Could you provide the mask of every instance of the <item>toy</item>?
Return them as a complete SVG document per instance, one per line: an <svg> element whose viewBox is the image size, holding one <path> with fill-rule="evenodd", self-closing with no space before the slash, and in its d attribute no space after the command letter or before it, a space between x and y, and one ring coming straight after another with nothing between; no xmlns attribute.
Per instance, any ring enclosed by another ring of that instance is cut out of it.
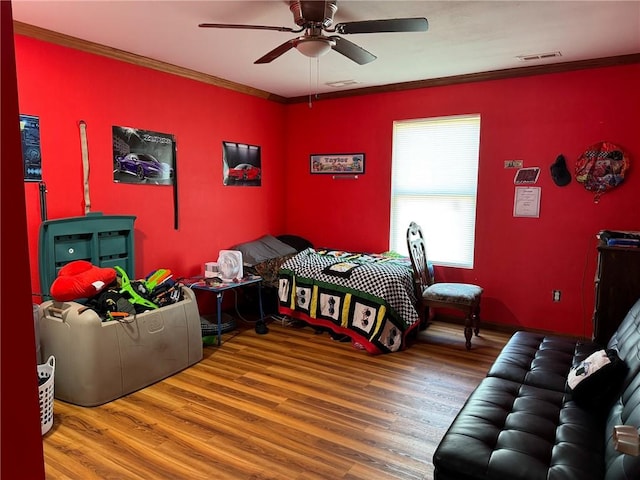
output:
<svg viewBox="0 0 640 480"><path fill-rule="evenodd" d="M96 266L85 260L76 260L68 263L59 270L57 278L53 282L50 288L51 297L56 301L71 301L93 297L99 293L116 279L116 272L113 268Z"/></svg>
<svg viewBox="0 0 640 480"><path fill-rule="evenodd" d="M159 307L149 300L141 296L133 287L125 271L121 267L117 266L115 268L121 278L120 285L120 293L125 293L130 296L129 300L132 304L136 305L140 305L152 309L156 309Z"/></svg>

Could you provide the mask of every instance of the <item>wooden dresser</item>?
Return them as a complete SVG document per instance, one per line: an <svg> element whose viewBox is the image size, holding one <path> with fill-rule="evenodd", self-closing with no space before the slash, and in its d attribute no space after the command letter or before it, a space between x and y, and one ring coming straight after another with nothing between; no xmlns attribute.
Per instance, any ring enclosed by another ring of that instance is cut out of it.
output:
<svg viewBox="0 0 640 480"><path fill-rule="evenodd" d="M640 248L635 247L608 246L602 242L597 248L598 258L595 279L595 305L593 317L593 337L596 342L606 345L608 341L634 303L640 298Z"/></svg>

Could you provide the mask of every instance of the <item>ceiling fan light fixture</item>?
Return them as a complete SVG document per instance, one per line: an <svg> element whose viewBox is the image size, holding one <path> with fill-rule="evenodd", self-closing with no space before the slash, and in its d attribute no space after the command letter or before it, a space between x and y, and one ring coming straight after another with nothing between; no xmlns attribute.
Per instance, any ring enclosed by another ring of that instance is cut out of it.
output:
<svg viewBox="0 0 640 480"><path fill-rule="evenodd" d="M339 23L332 28L334 17L338 9L336 0L290 0L288 3L298 29L265 25L254 25L211 23L200 23L199 27L262 30L296 33L304 32L303 36L286 41L256 60L253 64L262 64L269 63L294 48L307 57L317 59L332 50L360 65L364 65L374 61L377 57L358 45L338 35L325 36L322 32L337 33L342 35L393 32L423 32L428 30L428 21L424 17L369 20L355 21Z"/></svg>
<svg viewBox="0 0 640 480"><path fill-rule="evenodd" d="M329 38L323 37L303 38L296 40L295 48L304 55L311 58L317 58L326 54L332 49L336 42Z"/></svg>

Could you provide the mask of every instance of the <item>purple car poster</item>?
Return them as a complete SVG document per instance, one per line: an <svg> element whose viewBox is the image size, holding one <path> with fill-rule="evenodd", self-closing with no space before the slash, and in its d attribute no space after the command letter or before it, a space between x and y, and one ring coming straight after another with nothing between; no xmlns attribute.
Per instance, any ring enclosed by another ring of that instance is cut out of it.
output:
<svg viewBox="0 0 640 480"><path fill-rule="evenodd" d="M129 127L113 126L112 132L113 142L113 181L117 183L124 183L158 185L172 185L175 178L175 140L173 135Z"/></svg>
<svg viewBox="0 0 640 480"><path fill-rule="evenodd" d="M223 184L229 186L261 186L261 179L262 175L261 166L261 148L259 146L227 141L223 141Z"/></svg>

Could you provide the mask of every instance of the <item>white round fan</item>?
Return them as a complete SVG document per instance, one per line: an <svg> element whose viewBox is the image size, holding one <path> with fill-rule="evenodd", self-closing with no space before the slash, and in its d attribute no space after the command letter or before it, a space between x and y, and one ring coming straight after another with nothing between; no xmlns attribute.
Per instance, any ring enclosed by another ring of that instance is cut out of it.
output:
<svg viewBox="0 0 640 480"><path fill-rule="evenodd" d="M219 254L218 265L220 275L223 281L232 281L235 279L239 279L243 277L243 267L242 254L240 251L232 250L221 250Z"/></svg>

